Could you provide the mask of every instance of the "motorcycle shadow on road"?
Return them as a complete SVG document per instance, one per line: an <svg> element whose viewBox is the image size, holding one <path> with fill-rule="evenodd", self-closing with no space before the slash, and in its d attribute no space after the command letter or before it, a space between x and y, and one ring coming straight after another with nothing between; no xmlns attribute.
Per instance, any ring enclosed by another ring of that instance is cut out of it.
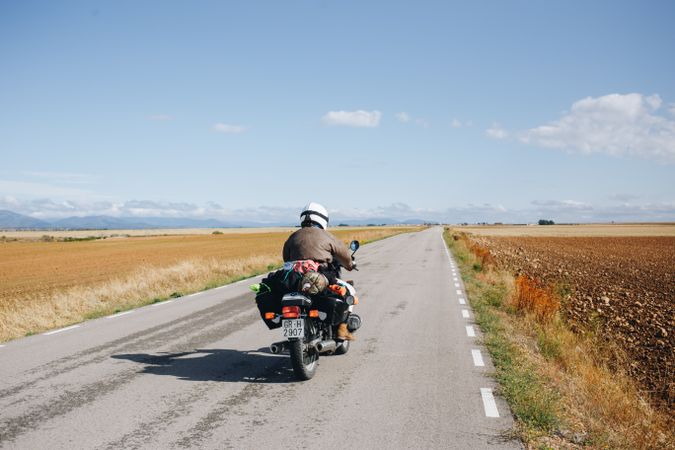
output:
<svg viewBox="0 0 675 450"><path fill-rule="evenodd" d="M189 381L210 381L233 382L262 383L287 383L298 382L295 378L287 355L273 355L266 347L257 350L245 351L230 349L197 349L193 351L175 353L139 354L119 354L110 356L115 359L130 361L145 365L140 372L146 374L170 376Z"/></svg>

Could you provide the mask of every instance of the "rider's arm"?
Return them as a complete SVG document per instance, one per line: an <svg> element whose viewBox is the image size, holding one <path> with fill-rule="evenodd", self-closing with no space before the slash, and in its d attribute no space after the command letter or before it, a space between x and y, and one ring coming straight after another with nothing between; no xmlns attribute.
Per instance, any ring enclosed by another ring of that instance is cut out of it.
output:
<svg viewBox="0 0 675 450"><path fill-rule="evenodd" d="M354 266L349 249L341 241L331 234L333 242L331 247L333 256L340 264L348 270L353 270Z"/></svg>

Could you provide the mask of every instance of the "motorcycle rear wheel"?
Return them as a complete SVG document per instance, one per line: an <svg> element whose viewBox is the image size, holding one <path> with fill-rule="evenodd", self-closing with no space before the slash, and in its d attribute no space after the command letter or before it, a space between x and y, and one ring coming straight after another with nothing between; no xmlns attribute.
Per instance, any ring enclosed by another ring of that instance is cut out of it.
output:
<svg viewBox="0 0 675 450"><path fill-rule="evenodd" d="M306 320L305 325L305 338L302 340L298 339L289 342L289 349L292 368L296 376L301 380L305 381L311 379L315 374L318 363L318 358L319 356L317 352L308 348L302 343L310 341L309 337L312 336L313 325L310 320Z"/></svg>

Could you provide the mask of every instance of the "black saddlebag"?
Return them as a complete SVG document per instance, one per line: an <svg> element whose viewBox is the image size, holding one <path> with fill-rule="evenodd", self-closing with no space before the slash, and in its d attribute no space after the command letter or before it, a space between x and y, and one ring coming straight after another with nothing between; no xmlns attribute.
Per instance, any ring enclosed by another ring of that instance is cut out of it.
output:
<svg viewBox="0 0 675 450"><path fill-rule="evenodd" d="M260 313L261 318L268 327L271 330L282 326L279 316L281 313L281 304L282 294L279 294L271 292L266 292L256 295L256 303ZM270 320L265 318L265 314L269 312L275 313L275 319Z"/></svg>
<svg viewBox="0 0 675 450"><path fill-rule="evenodd" d="M293 271L278 270L270 273L260 282L260 290L256 297L256 302L262 319L270 330L281 327L281 320L274 321L274 320L265 319L265 313L272 312L280 316L282 308L281 301L284 294L295 291L302 276Z"/></svg>
<svg viewBox="0 0 675 450"><path fill-rule="evenodd" d="M330 295L326 295L324 296L314 296L312 308L315 308L327 314L326 322L332 325L336 325L346 320L349 306L344 300L338 297Z"/></svg>

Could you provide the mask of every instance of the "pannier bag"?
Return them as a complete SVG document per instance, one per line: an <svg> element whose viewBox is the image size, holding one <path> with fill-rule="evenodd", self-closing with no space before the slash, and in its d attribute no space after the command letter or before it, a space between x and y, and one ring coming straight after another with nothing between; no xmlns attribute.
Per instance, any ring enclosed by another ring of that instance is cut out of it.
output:
<svg viewBox="0 0 675 450"><path fill-rule="evenodd" d="M329 277L315 270L322 267L310 260L285 263L284 268L268 274L257 287L256 303L263 321L270 329L281 328L281 320L265 319L265 313L272 312L277 316L281 314L282 306L281 302L284 294L292 292L302 292L306 295L311 296L314 304L318 310L326 313L328 321L333 324L337 324L345 320L349 306L343 298L337 296L344 296L343 292L327 290L329 285Z"/></svg>
<svg viewBox="0 0 675 450"><path fill-rule="evenodd" d="M269 273L267 277L262 280L259 286L259 290L256 296L256 303L262 319L270 330L281 326L281 321L274 322L273 320L265 319L265 313L272 312L276 315L281 314L282 307L281 302L283 295L289 292L297 291L297 287L302 277L303 276L292 270L280 270Z"/></svg>

